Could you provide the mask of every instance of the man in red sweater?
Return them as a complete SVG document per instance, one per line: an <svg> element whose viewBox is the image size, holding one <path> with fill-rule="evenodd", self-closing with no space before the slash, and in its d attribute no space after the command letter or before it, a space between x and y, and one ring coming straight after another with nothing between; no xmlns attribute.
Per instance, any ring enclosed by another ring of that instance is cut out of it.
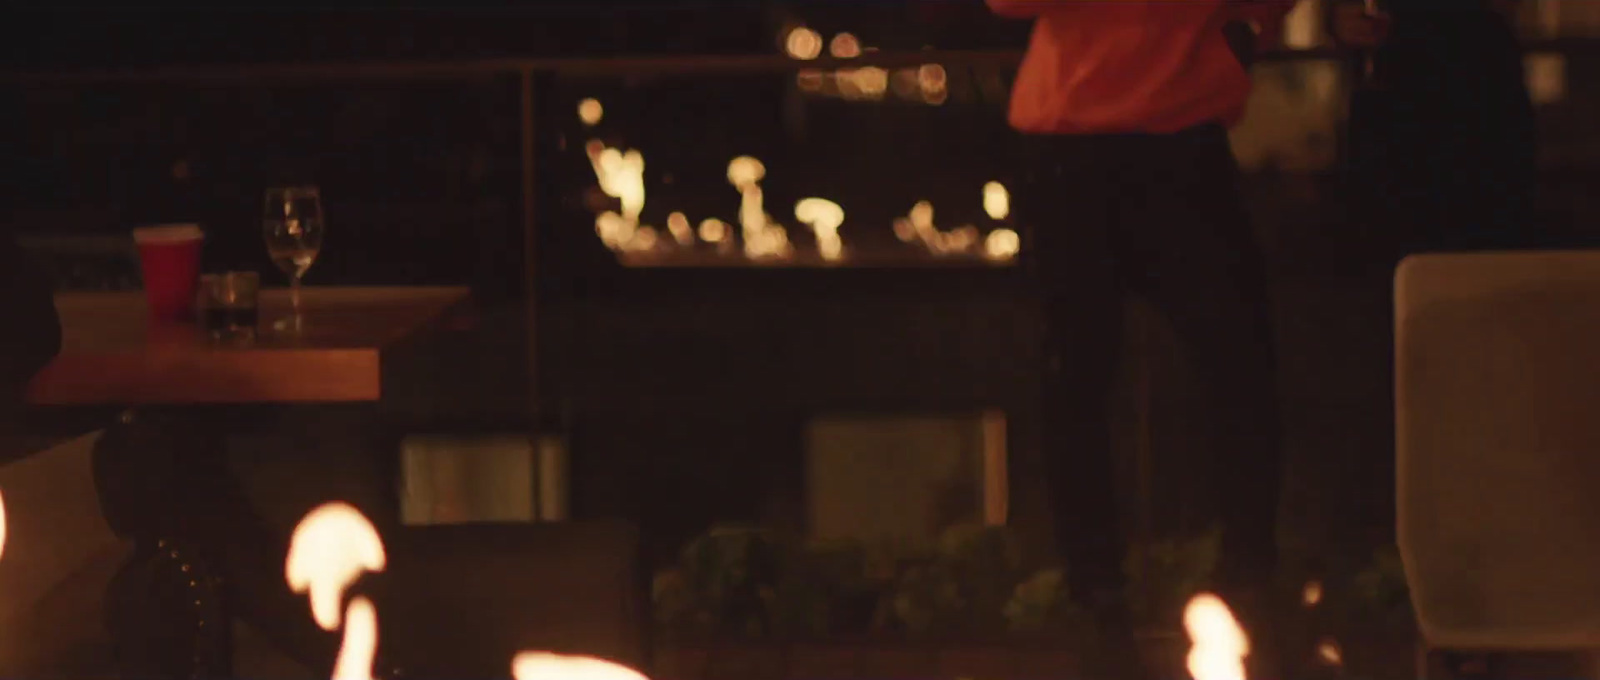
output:
<svg viewBox="0 0 1600 680"><path fill-rule="evenodd" d="M1047 368L1043 381L1044 462L1062 548L1074 596L1094 610L1111 641L1131 639L1123 603L1125 546L1117 510L1107 402L1121 344L1123 297L1130 292L1146 296L1168 316L1208 397L1198 402L1208 410L1218 509L1224 532L1218 587L1249 629L1262 590L1271 583L1277 549L1275 536L1281 461L1274 350L1262 256L1241 200L1227 129L1241 118L1249 91L1248 54L1234 28L1252 26L1243 35L1272 33L1294 0L987 0L994 13L1034 21L1031 41L1012 93L1009 121L1022 134L1026 160L1018 186L1015 214L1033 233L1023 253L1045 294ZM1110 643L1100 650L1110 658L1121 654Z"/></svg>

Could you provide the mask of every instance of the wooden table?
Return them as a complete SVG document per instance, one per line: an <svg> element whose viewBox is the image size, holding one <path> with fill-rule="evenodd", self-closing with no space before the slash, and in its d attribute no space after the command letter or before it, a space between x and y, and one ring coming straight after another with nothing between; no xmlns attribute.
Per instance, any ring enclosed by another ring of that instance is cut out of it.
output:
<svg viewBox="0 0 1600 680"><path fill-rule="evenodd" d="M63 327L63 348L58 358L36 377L30 388L29 402L41 406L117 405L121 406L267 403L365 402L378 400L382 390L380 364L385 352L464 301L469 293L465 288L368 287L303 289L303 329L295 334L271 331L272 321L289 314L287 290L264 290L261 309L262 329L254 342L222 344L211 340L191 324L157 325L149 324L142 292L66 293L56 296Z"/></svg>
<svg viewBox="0 0 1600 680"><path fill-rule="evenodd" d="M97 440L92 463L101 513L115 534L136 544L132 557L106 591L105 613L119 648L130 653L118 662L124 675L139 677L232 677L231 619L243 618L318 667L333 664L327 636L306 617L304 600L283 587L281 571L286 538L265 523L244 492L228 461L226 439L241 422L265 421L267 427L294 428L274 418L225 418L227 412L282 405L349 406L331 410L341 429L356 433L360 454L392 455L377 422L386 360L428 326L442 324L469 297L466 288L305 288L301 329L292 333L271 330L291 310L286 290L263 291L258 337L249 343L213 341L193 324L150 324L142 292L68 293L56 297L63 328L63 349L30 386L29 403L45 407L114 407L122 411ZM379 520L385 507L362 508ZM376 486L395 487L380 478Z"/></svg>

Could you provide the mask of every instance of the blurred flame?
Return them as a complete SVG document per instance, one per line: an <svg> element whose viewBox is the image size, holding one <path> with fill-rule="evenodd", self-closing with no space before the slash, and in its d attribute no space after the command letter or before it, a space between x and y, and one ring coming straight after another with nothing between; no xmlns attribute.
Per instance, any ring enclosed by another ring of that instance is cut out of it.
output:
<svg viewBox="0 0 1600 680"><path fill-rule="evenodd" d="M314 509L304 517L293 532L286 561L285 576L292 591L298 594L309 594L313 619L325 630L334 631L339 625L343 593L364 571L382 572L386 565L386 556L383 544L375 528L358 510L345 503L328 503Z"/></svg>
<svg viewBox="0 0 1600 680"><path fill-rule="evenodd" d="M677 243L684 246L692 245L694 241L694 233L687 217L681 212L673 212L668 215L667 226L669 232Z"/></svg>
<svg viewBox="0 0 1600 680"><path fill-rule="evenodd" d="M838 234L838 229L845 219L845 213L837 203L821 198L807 198L798 202L795 207L795 214L797 220L810 226L815 234L821 256L827 260L839 260L842 256L842 242Z"/></svg>
<svg viewBox="0 0 1600 680"><path fill-rule="evenodd" d="M976 245L979 239L979 230L973 225L964 225L944 235L944 240L946 252L964 252Z"/></svg>
<svg viewBox="0 0 1600 680"><path fill-rule="evenodd" d="M914 204L907 216L914 234L931 252L940 253L944 251L944 242L934 224L934 209L930 201L922 200Z"/></svg>
<svg viewBox="0 0 1600 680"><path fill-rule="evenodd" d="M353 598L346 612L343 639L331 677L332 680L373 680L372 670L378 639L376 611L372 603L364 597Z"/></svg>
<svg viewBox="0 0 1600 680"><path fill-rule="evenodd" d="M512 673L514 680L649 680L646 676L626 666L594 657L561 655L547 652L519 652L512 661Z"/></svg>
<svg viewBox="0 0 1600 680"><path fill-rule="evenodd" d="M829 46L830 54L836 58L854 58L859 56L862 50L859 40L852 33L842 32L834 36Z"/></svg>
<svg viewBox="0 0 1600 680"><path fill-rule="evenodd" d="M1313 580L1307 582L1304 586L1302 596L1302 602L1308 608L1317 606L1321 601L1323 597L1323 586L1319 581Z"/></svg>
<svg viewBox="0 0 1600 680"><path fill-rule="evenodd" d="M596 217L596 232L606 246L614 250L621 249L633 240L637 231L637 225L615 212L611 211L605 211Z"/></svg>
<svg viewBox="0 0 1600 680"><path fill-rule="evenodd" d="M597 99L591 98L586 98L579 103L578 110L578 114L581 121L587 126L593 126L598 124L601 120L603 116L603 106Z"/></svg>
<svg viewBox="0 0 1600 680"><path fill-rule="evenodd" d="M935 105L942 104L948 97L948 79L946 69L940 64L925 64L917 70L917 79L922 99L927 103Z"/></svg>
<svg viewBox="0 0 1600 680"><path fill-rule="evenodd" d="M908 215L912 225L918 232L925 232L934 228L933 223L934 209L929 201L924 200L916 202L909 212Z"/></svg>
<svg viewBox="0 0 1600 680"><path fill-rule="evenodd" d="M1193 597L1186 606L1184 614L1184 626L1192 644L1187 660L1187 667L1194 680L1245 680L1244 660L1250 652L1248 638L1225 603L1215 595L1204 593Z"/></svg>
<svg viewBox="0 0 1600 680"><path fill-rule="evenodd" d="M741 194L739 220L742 230L746 255L752 258L783 256L791 252L786 232L781 225L776 224L764 210L764 196L758 182L765 177L765 166L758 160L749 156L739 156L730 161L727 173L728 180Z"/></svg>
<svg viewBox="0 0 1600 680"><path fill-rule="evenodd" d="M910 243L917 240L917 231L913 224L909 218L902 217L894 219L893 226L893 230L896 237L903 242Z"/></svg>
<svg viewBox="0 0 1600 680"><path fill-rule="evenodd" d="M1016 256L1020 250L1020 236L1013 230L1006 228L1001 228L991 232L985 240L984 247L985 255L991 259L1000 260L1005 260Z"/></svg>
<svg viewBox="0 0 1600 680"><path fill-rule="evenodd" d="M807 92L818 92L823 88L825 76L823 72L813 69L806 69L798 72L796 76L796 83L800 90Z"/></svg>
<svg viewBox="0 0 1600 680"><path fill-rule="evenodd" d="M887 92L889 77L887 71L876 67L864 67L855 69L845 69L836 73L835 78L840 90L840 95L846 99L879 99Z"/></svg>
<svg viewBox="0 0 1600 680"><path fill-rule="evenodd" d="M730 161L727 173L728 182L741 190L759 182L765 175L765 167L759 160L749 156L740 156Z"/></svg>
<svg viewBox="0 0 1600 680"><path fill-rule="evenodd" d="M1331 638L1325 638L1318 643L1316 650L1317 658L1325 664L1333 666L1342 666L1343 662L1342 651L1337 641Z"/></svg>
<svg viewBox="0 0 1600 680"><path fill-rule="evenodd" d="M785 39L785 50L791 58L802 60L812 60L820 56L823 44L822 37L815 30L802 26L790 30Z"/></svg>
<svg viewBox="0 0 1600 680"><path fill-rule="evenodd" d="M633 252L646 252L656 249L660 241L659 233L653 226L640 226L635 230L631 239L624 244L624 249Z"/></svg>
<svg viewBox="0 0 1600 680"><path fill-rule="evenodd" d="M698 231L700 239L709 243L721 243L727 236L727 224L715 218L709 218L702 221L699 227Z"/></svg>
<svg viewBox="0 0 1600 680"><path fill-rule="evenodd" d="M591 140L585 146L599 186L605 194L621 201L621 214L608 211L596 216L596 229L606 246L614 250L635 248L634 241L638 235L638 220L646 201L646 194L643 177L645 163L641 152L634 150L625 151L609 147L598 140Z"/></svg>
<svg viewBox="0 0 1600 680"><path fill-rule="evenodd" d="M1009 194L1006 188L999 181L992 181L985 184L983 188L983 206L986 213L992 220L1002 220L1009 216L1010 210Z"/></svg>

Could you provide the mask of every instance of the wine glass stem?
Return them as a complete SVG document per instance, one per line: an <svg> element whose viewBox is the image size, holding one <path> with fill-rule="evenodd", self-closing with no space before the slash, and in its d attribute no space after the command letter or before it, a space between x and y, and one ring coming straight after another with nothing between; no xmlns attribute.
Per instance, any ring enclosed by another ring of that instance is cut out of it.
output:
<svg viewBox="0 0 1600 680"><path fill-rule="evenodd" d="M301 302L301 285L299 276L292 276L290 284L290 291L292 312L297 316L301 314L302 309Z"/></svg>

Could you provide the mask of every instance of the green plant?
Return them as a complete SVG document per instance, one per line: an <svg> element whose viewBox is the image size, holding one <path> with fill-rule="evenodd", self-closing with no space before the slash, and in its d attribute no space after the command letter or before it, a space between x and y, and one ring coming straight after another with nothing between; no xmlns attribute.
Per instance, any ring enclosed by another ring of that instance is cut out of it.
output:
<svg viewBox="0 0 1600 680"><path fill-rule="evenodd" d="M1182 609L1190 597L1210 587L1218 559L1221 535L1220 528L1215 527L1205 534L1187 539L1167 539L1136 546L1129 552L1125 565L1129 583L1126 595L1132 615L1142 623L1175 624L1180 620Z"/></svg>
<svg viewBox="0 0 1600 680"><path fill-rule="evenodd" d="M774 598L781 548L779 539L771 532L761 528L738 525L722 525L715 527L689 543L682 551L678 568L657 576L654 594L658 621L681 630L726 635L759 636L771 630L772 624L768 602Z"/></svg>
<svg viewBox="0 0 1600 680"><path fill-rule="evenodd" d="M935 554L917 559L907 560L887 597L878 622L879 626L919 635L934 633L970 633L1005 629L1007 623L1006 608L1023 576L1021 551L1015 535L1009 529L978 524L962 524L950 528L941 534Z"/></svg>
<svg viewBox="0 0 1600 680"><path fill-rule="evenodd" d="M965 523L945 530L931 551L917 556L881 554L853 541L803 541L755 526L717 525L684 548L678 564L657 574L653 594L657 624L677 633L739 637L811 638L884 632L912 635L988 635L1006 632L1029 634L1058 630L1082 621L1070 600L1062 569L1027 570L1017 537L1007 528Z"/></svg>
<svg viewBox="0 0 1600 680"><path fill-rule="evenodd" d="M819 637L829 635L865 633L870 625L874 608L884 588L884 579L874 578L869 567L873 556L857 541L813 541L802 545L792 545L782 553L776 586L768 603L775 634L786 637Z"/></svg>
<svg viewBox="0 0 1600 680"><path fill-rule="evenodd" d="M872 557L861 544L851 541L822 541L806 543L781 533L742 525L718 525L689 543L682 552L677 566L656 574L653 596L656 622L680 633L742 637L812 637L866 631L887 579L873 578L868 567Z"/></svg>
<svg viewBox="0 0 1600 680"><path fill-rule="evenodd" d="M1015 633L1032 634L1080 628L1088 623L1082 611L1072 600L1065 579L1065 570L1060 568L1049 568L1037 571L1016 585L1003 611L1009 630Z"/></svg>
<svg viewBox="0 0 1600 680"><path fill-rule="evenodd" d="M1396 547L1388 546L1377 551L1366 567L1357 572L1351 582L1351 620L1393 629L1413 626L1413 620L1410 596L1403 563Z"/></svg>

